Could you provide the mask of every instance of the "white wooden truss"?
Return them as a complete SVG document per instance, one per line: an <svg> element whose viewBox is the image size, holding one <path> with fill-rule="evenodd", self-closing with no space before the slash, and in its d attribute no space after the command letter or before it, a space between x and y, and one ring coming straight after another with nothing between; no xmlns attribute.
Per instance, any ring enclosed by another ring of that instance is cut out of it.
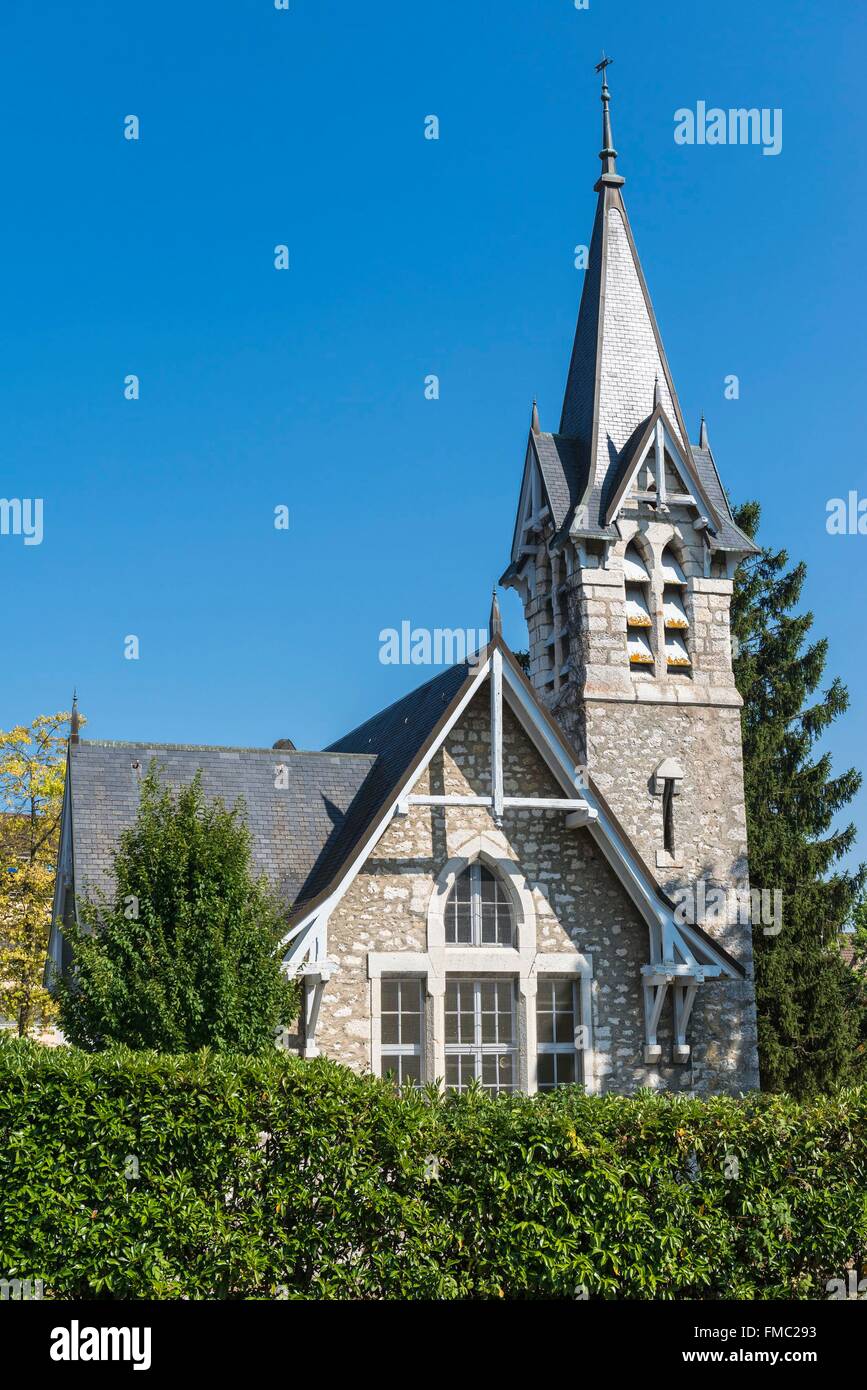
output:
<svg viewBox="0 0 867 1390"><path fill-rule="evenodd" d="M649 963L641 969L645 1010L645 1062L652 1063L662 1058L656 1035L662 1010L671 989L675 1024L674 1060L688 1060L687 1027L698 987L707 979L737 974L729 961L699 932L675 922L674 909L661 897L646 865L589 786L585 767L576 766L571 750L541 710L534 696L495 641L479 663L476 675L455 704L432 746L408 771L405 782L359 848L330 895L293 926L284 939L284 969L288 975L304 977L306 985L306 1056L316 1056L316 1026L323 990L338 964L328 956L327 921L394 817L407 815L412 807L488 807L498 825L511 810L521 808L561 811L568 829L587 828L646 921L649 931ZM429 763L485 682L489 681L491 705L490 795L427 795L412 792ZM503 706L504 700L564 790L563 797L513 797L504 795L503 762Z"/></svg>

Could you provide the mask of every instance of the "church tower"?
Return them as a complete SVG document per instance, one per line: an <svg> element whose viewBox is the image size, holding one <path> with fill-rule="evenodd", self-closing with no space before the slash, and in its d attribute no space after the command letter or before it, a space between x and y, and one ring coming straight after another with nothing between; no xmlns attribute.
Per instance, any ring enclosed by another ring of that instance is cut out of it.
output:
<svg viewBox="0 0 867 1390"><path fill-rule="evenodd" d="M729 611L736 565L757 547L733 522L702 418L697 445L689 437L628 219L613 141L605 59L602 68L602 173L595 185L598 201L559 429L544 432L534 402L510 565L500 581L520 593L529 628L530 681L585 759L588 771L666 892L698 893L699 910L710 887L745 890L748 874L739 697L733 677ZM706 928L749 969L751 964L751 929L743 910Z"/></svg>

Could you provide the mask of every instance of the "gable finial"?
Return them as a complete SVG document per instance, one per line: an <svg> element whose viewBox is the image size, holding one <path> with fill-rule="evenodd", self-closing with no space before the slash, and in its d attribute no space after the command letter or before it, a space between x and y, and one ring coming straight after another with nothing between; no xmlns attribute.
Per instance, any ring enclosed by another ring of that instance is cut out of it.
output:
<svg viewBox="0 0 867 1390"><path fill-rule="evenodd" d="M699 447L705 450L709 448L709 442L707 426L704 414L702 413L701 418L699 436Z"/></svg>
<svg viewBox="0 0 867 1390"><path fill-rule="evenodd" d="M72 706L70 718L70 743L78 746L80 739L80 718L77 701L77 690L74 690Z"/></svg>
<svg viewBox="0 0 867 1390"><path fill-rule="evenodd" d="M531 432L538 435L541 431L537 402L535 398L534 398L532 406L531 419Z"/></svg>
<svg viewBox="0 0 867 1390"><path fill-rule="evenodd" d="M653 402L653 407L655 408L661 404L661 394L659 377L657 375L655 379Z"/></svg>
<svg viewBox="0 0 867 1390"><path fill-rule="evenodd" d="M596 187L603 185L621 186L625 181L617 172L616 164L617 152L613 142L609 104L610 94L607 82L607 68L614 60L606 55L603 49L601 61L595 66L595 71L602 74L601 98L603 109L602 147L599 153L603 166L602 175Z"/></svg>
<svg viewBox="0 0 867 1390"><path fill-rule="evenodd" d="M492 600L489 623L489 639L492 640L497 637L502 637L502 622L496 587L493 588L492 595Z"/></svg>

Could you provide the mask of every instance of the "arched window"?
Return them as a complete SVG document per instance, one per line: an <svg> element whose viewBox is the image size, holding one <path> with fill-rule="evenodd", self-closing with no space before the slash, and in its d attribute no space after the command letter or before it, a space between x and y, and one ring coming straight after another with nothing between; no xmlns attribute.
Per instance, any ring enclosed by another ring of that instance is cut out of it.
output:
<svg viewBox="0 0 867 1390"><path fill-rule="evenodd" d="M514 946L514 916L509 895L501 880L481 862L475 860L456 878L445 906L445 939L447 945L472 946Z"/></svg>
<svg viewBox="0 0 867 1390"><path fill-rule="evenodd" d="M652 668L654 661L651 643L652 621L650 606L650 575L639 551L633 542L626 547L624 562L627 648L630 667Z"/></svg>
<svg viewBox="0 0 867 1390"><path fill-rule="evenodd" d="M669 671L689 670L691 665L688 647L689 624L684 601L687 588L686 577L670 546L666 546L662 554L661 573L663 584L663 606L665 635L666 663Z"/></svg>

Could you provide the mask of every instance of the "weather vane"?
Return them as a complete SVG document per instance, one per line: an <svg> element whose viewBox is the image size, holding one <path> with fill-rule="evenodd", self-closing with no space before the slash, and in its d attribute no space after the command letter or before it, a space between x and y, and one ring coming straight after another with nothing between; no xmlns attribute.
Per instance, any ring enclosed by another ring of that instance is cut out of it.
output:
<svg viewBox="0 0 867 1390"><path fill-rule="evenodd" d="M613 63L614 60L606 55L603 48L601 61L595 65L595 71L604 73L606 68Z"/></svg>

